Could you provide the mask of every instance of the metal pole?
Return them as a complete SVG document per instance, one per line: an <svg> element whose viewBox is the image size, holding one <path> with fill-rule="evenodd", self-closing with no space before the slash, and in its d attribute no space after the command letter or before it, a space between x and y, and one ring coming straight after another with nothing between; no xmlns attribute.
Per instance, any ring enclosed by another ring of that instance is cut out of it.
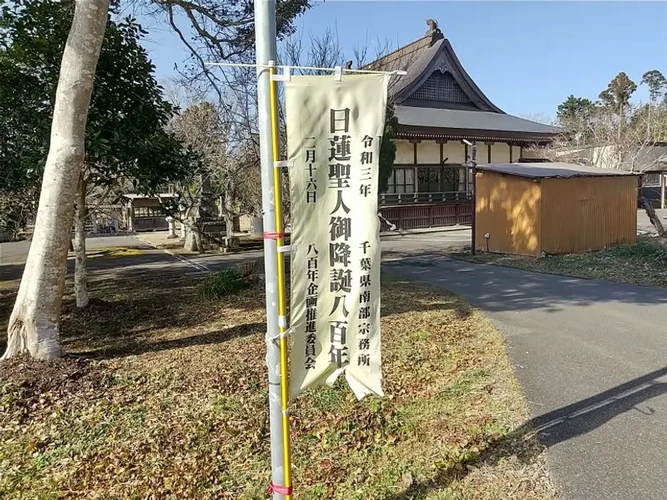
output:
<svg viewBox="0 0 667 500"><path fill-rule="evenodd" d="M254 0L256 60L257 64L258 120L260 144L263 224L264 238L264 256L266 291L267 327L267 354L269 401L272 477L272 485L283 486L285 474L283 463L283 439L280 374L280 362L278 296L277 247L274 188L274 168L272 146L271 108L270 93L271 81L268 63L276 60L276 43L275 0ZM273 488L273 500L283 500L286 496Z"/></svg>
<svg viewBox="0 0 667 500"><path fill-rule="evenodd" d="M471 172L472 176L472 209L471 232L472 232L471 239L472 246L471 251L472 255L476 255L476 199L477 201L476 194L477 189L476 186L476 177L477 171L476 167L477 163L476 158L477 154L477 150L476 141L473 141L472 146Z"/></svg>

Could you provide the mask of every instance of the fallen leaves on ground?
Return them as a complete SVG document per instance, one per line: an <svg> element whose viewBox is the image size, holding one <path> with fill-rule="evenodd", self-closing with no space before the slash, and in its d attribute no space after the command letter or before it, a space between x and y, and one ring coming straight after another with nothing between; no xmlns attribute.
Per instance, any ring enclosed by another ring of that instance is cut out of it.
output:
<svg viewBox="0 0 667 500"><path fill-rule="evenodd" d="M66 350L74 355L51 364L20 358L0 365L0 497L5 498L198 498L264 499L270 476L270 460L265 357L263 293L257 286L216 302L201 302L195 291L200 278L189 276L165 280L143 275L122 281L100 280L91 284L93 299L90 309L77 310L67 298L62 330ZM318 388L298 397L291 410L294 499L373 499L402 500L427 498L514 499L553 498L553 491L546 473L542 449L530 435L517 431L529 418L509 365L501 336L480 314L454 295L389 277L383 282L382 323L385 397L357 401L341 380L334 388ZM0 300L12 300L5 293Z"/></svg>

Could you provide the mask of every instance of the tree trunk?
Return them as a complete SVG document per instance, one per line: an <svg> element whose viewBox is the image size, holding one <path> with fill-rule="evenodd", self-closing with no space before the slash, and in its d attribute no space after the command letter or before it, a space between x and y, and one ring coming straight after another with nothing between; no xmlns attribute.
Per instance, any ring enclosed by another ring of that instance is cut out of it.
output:
<svg viewBox="0 0 667 500"><path fill-rule="evenodd" d="M185 220L186 228L186 234L185 238L184 249L188 251L195 252L204 253L203 248L202 241L200 233L196 220L193 218L189 218Z"/></svg>
<svg viewBox="0 0 667 500"><path fill-rule="evenodd" d="M33 238L28 255L17 298L9 322L7 347L3 359L25 353L40 359L54 359L62 354L59 325L76 188L83 164L86 123L97 63L107 21L108 0L76 0L72 24L63 54L53 114L49 151L45 167Z"/></svg>
<svg viewBox="0 0 667 500"><path fill-rule="evenodd" d="M640 203L645 210L650 221L656 229L658 233L658 236L663 237L661 238L667 237L667 234L662 224L653 207L648 199L642 196L640 199Z"/></svg>
<svg viewBox="0 0 667 500"><path fill-rule="evenodd" d="M226 235L229 239L234 237L234 218L232 214L226 210L224 216L226 231Z"/></svg>
<svg viewBox="0 0 667 500"><path fill-rule="evenodd" d="M87 268L86 245L86 234L85 230L86 222L86 183L82 180L79 184L78 199L76 205L74 222L75 228L74 248L75 254L75 263L74 284L76 303L77 307L82 308L88 306L89 300L87 285Z"/></svg>

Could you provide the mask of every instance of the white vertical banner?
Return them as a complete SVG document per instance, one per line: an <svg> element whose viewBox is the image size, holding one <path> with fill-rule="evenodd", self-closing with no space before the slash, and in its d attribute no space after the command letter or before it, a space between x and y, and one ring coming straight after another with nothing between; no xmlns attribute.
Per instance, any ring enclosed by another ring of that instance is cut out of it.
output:
<svg viewBox="0 0 667 500"><path fill-rule="evenodd" d="M291 329L293 340L290 363L290 392L292 398L307 388L321 384L332 385L342 372L357 398L370 394L383 396L380 345L380 246L377 201L380 144L385 122L388 76L377 74L344 76L339 81L333 76L294 76L285 85L287 139L292 212L291 305Z"/></svg>

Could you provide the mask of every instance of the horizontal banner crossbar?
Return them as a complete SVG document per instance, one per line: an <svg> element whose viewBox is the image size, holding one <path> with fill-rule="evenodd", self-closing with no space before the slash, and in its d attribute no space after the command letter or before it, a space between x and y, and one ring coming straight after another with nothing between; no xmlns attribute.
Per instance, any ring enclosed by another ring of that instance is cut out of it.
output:
<svg viewBox="0 0 667 500"><path fill-rule="evenodd" d="M270 61L269 64L245 63L226 63L210 62L204 63L208 66L233 67L262 68L268 69L273 68L285 70L286 75L289 75L292 69L319 71L327 71L336 74L354 73L369 74L383 74L400 76L407 75L406 71L401 70L383 71L354 69L342 68L341 66L331 67L292 66L290 65L277 65ZM281 75L274 75L274 80L278 80L289 79L289 77L284 77Z"/></svg>

